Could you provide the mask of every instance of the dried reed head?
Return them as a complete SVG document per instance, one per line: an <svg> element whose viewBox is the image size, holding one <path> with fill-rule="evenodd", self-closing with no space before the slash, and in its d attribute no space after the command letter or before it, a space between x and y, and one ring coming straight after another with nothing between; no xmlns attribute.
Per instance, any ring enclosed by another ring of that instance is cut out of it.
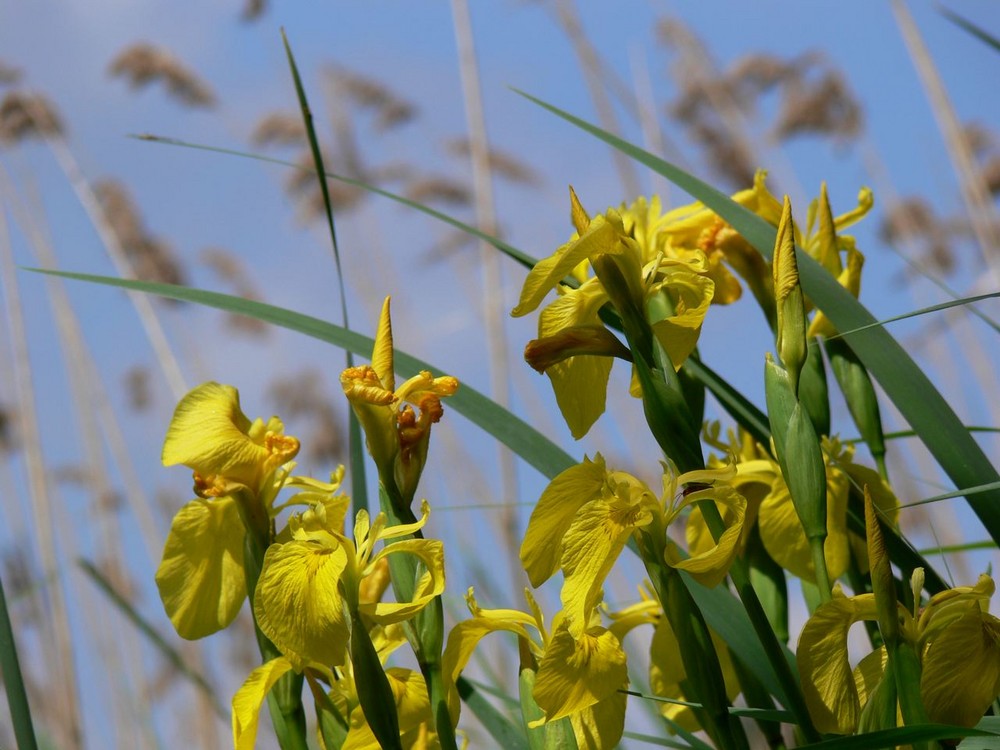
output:
<svg viewBox="0 0 1000 750"><path fill-rule="evenodd" d="M827 71L816 81L809 81L799 78L790 79L786 84L781 111L773 132L779 139L786 140L793 136L808 133L833 135L845 139L853 138L860 132L862 125L861 106L853 95L844 79L837 71Z"/></svg>
<svg viewBox="0 0 1000 750"><path fill-rule="evenodd" d="M338 89L354 104L361 108L370 110L375 113L374 123L376 130L386 130L403 125L415 118L418 109L413 104L396 94L388 87L375 79L338 67L333 67L327 71Z"/></svg>
<svg viewBox="0 0 1000 750"><path fill-rule="evenodd" d="M298 205L300 219L306 222L324 217L326 211L322 192L316 175L312 153L307 147L295 161L299 168L291 173L285 184L286 189ZM332 207L336 211L349 211L358 205L366 194L362 189L333 180L327 179L327 186ZM331 161L328 153L323 153L323 163L329 168Z"/></svg>
<svg viewBox="0 0 1000 750"><path fill-rule="evenodd" d="M52 104L44 95L15 90L7 93L0 103L0 143L14 144L33 136L42 138L62 135L64 130L61 120Z"/></svg>
<svg viewBox="0 0 1000 750"><path fill-rule="evenodd" d="M14 452L18 446L18 441L16 435L16 426L17 416L11 407L4 405L0 405L0 453L7 454Z"/></svg>
<svg viewBox="0 0 1000 750"><path fill-rule="evenodd" d="M337 410L323 388L324 378L317 370L305 370L271 382L269 390L279 412L286 417L308 417L312 423L312 430L302 442L307 457L316 463L328 465L337 463L343 457L343 445Z"/></svg>
<svg viewBox="0 0 1000 750"><path fill-rule="evenodd" d="M307 143L307 134L301 116L280 112L274 112L265 116L258 121L250 137L253 144L261 147L270 146L299 145Z"/></svg>
<svg viewBox="0 0 1000 750"><path fill-rule="evenodd" d="M437 175L428 175L413 180L408 183L405 192L406 197L414 201L424 203L433 201L457 206L468 205L472 199L472 194L469 188L463 183L449 177Z"/></svg>
<svg viewBox="0 0 1000 750"><path fill-rule="evenodd" d="M116 180L108 179L95 183L94 190L103 209L105 217L118 238L137 278L150 281L174 284L185 284L185 275L171 248L163 241L150 235L129 194L124 186Z"/></svg>
<svg viewBox="0 0 1000 750"><path fill-rule="evenodd" d="M141 412L149 408L152 401L150 382L150 372L147 367L140 365L134 365L127 370L123 379L129 407L133 410Z"/></svg>
<svg viewBox="0 0 1000 750"><path fill-rule="evenodd" d="M241 19L245 22L251 22L257 20L267 9L268 4L267 0L245 0L241 15Z"/></svg>
<svg viewBox="0 0 1000 750"><path fill-rule="evenodd" d="M0 85L11 85L19 82L21 75L21 71L16 67L6 64L4 61L0 60Z"/></svg>
<svg viewBox="0 0 1000 750"><path fill-rule="evenodd" d="M148 43L137 43L126 48L110 63L109 72L113 77L125 77L132 89L140 88L157 81L162 81L170 94L183 104L193 107L209 107L215 104L215 97L211 89L169 51Z"/></svg>
<svg viewBox="0 0 1000 750"><path fill-rule="evenodd" d="M887 243L913 243L922 257L923 261L942 274L947 274L954 270L957 261L951 247L951 239L948 227L936 216L932 207L927 201L919 197L910 197L898 201L887 210L879 229L880 238Z"/></svg>
<svg viewBox="0 0 1000 750"><path fill-rule="evenodd" d="M219 247L205 248L200 255L201 261L215 272L218 277L230 285L238 296L250 300L259 301L261 297L236 254ZM236 331L254 336L262 336L268 332L267 324L255 318L229 312L226 319L229 327Z"/></svg>
<svg viewBox="0 0 1000 750"><path fill-rule="evenodd" d="M513 155L491 148L487 156L489 167L493 173L515 183L534 186L539 184L540 180L538 173L525 163ZM449 153L459 157L468 158L471 153L471 144L467 138L455 138L447 141L444 146Z"/></svg>

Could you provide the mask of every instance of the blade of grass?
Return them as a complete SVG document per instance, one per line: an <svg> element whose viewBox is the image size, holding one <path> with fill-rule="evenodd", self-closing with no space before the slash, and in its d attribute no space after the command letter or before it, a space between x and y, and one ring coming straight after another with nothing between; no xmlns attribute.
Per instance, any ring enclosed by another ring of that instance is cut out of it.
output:
<svg viewBox="0 0 1000 750"><path fill-rule="evenodd" d="M1000 52L1000 40L996 37L962 16L947 8L938 6L937 11L950 21L964 30Z"/></svg>
<svg viewBox="0 0 1000 750"><path fill-rule="evenodd" d="M956 553L986 549L998 549L998 544L991 540L952 545L946 545L923 549L919 551L923 556Z"/></svg>
<svg viewBox="0 0 1000 750"><path fill-rule="evenodd" d="M38 750L29 705L18 658L15 636L10 619L2 580L0 580L0 673L2 677L11 719L18 750Z"/></svg>
<svg viewBox="0 0 1000 750"><path fill-rule="evenodd" d="M528 743L522 730L499 711L466 679L459 677L455 683L460 697L469 707L490 734L495 743L495 747L502 747L509 750L528 750Z"/></svg>
<svg viewBox="0 0 1000 750"><path fill-rule="evenodd" d="M899 509L903 509L925 505L953 498L972 495L1000 490L1000 481L980 485L961 489L937 495L914 502L900 504Z"/></svg>
<svg viewBox="0 0 1000 750"><path fill-rule="evenodd" d="M978 729L936 724L925 724L900 727L893 729L876 731L860 735L841 737L801 746L799 750L880 750L884 748L894 748L900 745L910 745L916 742L971 737L1000 737L1000 735Z"/></svg>
<svg viewBox="0 0 1000 750"><path fill-rule="evenodd" d="M24 269L92 283L134 290L192 302L251 317L336 345L367 357L373 349L374 339L314 317L244 298L174 285L121 279L88 274L38 269ZM462 385L453 397L448 398L448 405L506 445L549 479L576 463L572 457L525 422L467 385ZM398 373L410 377L425 369L439 376L442 371L417 358L397 350L394 357Z"/></svg>
<svg viewBox="0 0 1000 750"><path fill-rule="evenodd" d="M81 569L136 628L180 674L190 681L202 692L217 715L228 722L231 713L218 699L215 690L202 675L189 667L178 651L171 646L149 622L123 597L116 591L108 579L90 562L84 559L78 559L77 564Z"/></svg>
<svg viewBox="0 0 1000 750"><path fill-rule="evenodd" d="M973 296L937 304L881 320L849 330L842 331L828 338L834 339L848 336L855 333L902 320L956 307L975 303L987 299L1000 297L1000 291ZM1000 329L995 329L998 333Z"/></svg>
<svg viewBox="0 0 1000 750"><path fill-rule="evenodd" d="M308 138L316 175L321 191L335 263L339 292L342 324L346 330L350 328L346 298L346 292L343 269L337 238L334 214L321 150L315 128L311 110L296 62L284 29L281 29L281 35ZM351 408L348 412L348 434L352 489L352 515L356 516L359 510L368 510L368 495L366 485L365 449L357 416ZM346 367L354 367L353 353L348 350L346 354Z"/></svg>
<svg viewBox="0 0 1000 750"><path fill-rule="evenodd" d="M852 337L851 346L953 482L959 487L984 485L1000 480L1000 475L979 446L971 437L947 402L898 342L884 329L875 326ZM520 95L597 138L613 145L667 178L704 204L732 226L766 258L770 258L776 235L776 228L716 189L669 163L592 125L584 120L523 92L517 91ZM798 249L797 256L800 278L806 294L828 317L839 330L848 330L877 323L871 313L805 252ZM968 503L993 539L1000 539L1000 494L999 490L967 498Z"/></svg>

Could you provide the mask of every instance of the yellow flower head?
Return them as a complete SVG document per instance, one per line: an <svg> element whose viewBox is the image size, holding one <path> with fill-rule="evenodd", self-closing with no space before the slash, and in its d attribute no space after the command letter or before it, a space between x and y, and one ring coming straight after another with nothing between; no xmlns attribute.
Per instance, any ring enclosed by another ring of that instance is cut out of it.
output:
<svg viewBox="0 0 1000 750"><path fill-rule="evenodd" d="M390 300L387 296L384 302L377 330L371 364L345 369L341 375L342 387L365 431L368 448L380 471L393 471L400 489L412 495L425 462L432 424L439 421L443 413L440 399L454 394L460 384L451 376L434 377L429 371L422 371L396 388L393 361L393 343L390 313Z"/></svg>
<svg viewBox="0 0 1000 750"><path fill-rule="evenodd" d="M467 664L478 642L489 632L506 631L515 633L530 653L532 661L537 664L537 676L532 694L536 704L545 714L544 724L568 717L580 747L608 750L617 746L623 732L626 697L622 690L628 683L626 656L618 637L608 629L601 626L593 611L588 616L587 627L574 636L563 613L557 613L550 627L546 627L542 614L529 591L525 591L532 614L511 610L487 610L479 607L470 588L467 598L472 618L458 623L449 635L443 658L443 671L453 718L457 721L459 705L455 682Z"/></svg>
<svg viewBox="0 0 1000 750"><path fill-rule="evenodd" d="M258 418L252 422L241 412L238 391L231 386L207 382L190 391L177 406L166 435L162 452L162 461L165 466L183 464L194 471L196 493L204 498L231 494L235 485L245 486L258 496L268 483L272 472L295 457L299 449L299 442L296 438L284 435L283 425L276 416L265 422Z"/></svg>
<svg viewBox="0 0 1000 750"><path fill-rule="evenodd" d="M686 570L701 583L712 587L722 580L744 539L745 499L727 483L730 471L701 471L675 476L665 467L663 493L659 498L641 481L624 472L608 470L602 456L598 453L593 461L588 459L556 476L543 493L531 516L520 552L521 561L533 586L537 587L561 569L564 575L562 601L570 632L576 636L588 626L590 614L601 600L603 583L630 536L637 531L645 528L660 539L665 551L665 562L674 567ZM701 500L714 500L730 513L730 524L717 543L686 558L666 536L667 527L690 505ZM699 488L692 491L678 489L686 486Z"/></svg>
<svg viewBox="0 0 1000 750"><path fill-rule="evenodd" d="M445 589L443 546L438 540L407 539L396 542L375 553L376 542L410 535L424 526L430 509L424 500L421 519L413 524L386 527L386 516L381 512L372 520L365 511L358 512L352 541L328 520L325 506L321 504L289 519L291 541L272 544L266 552L254 599L254 611L259 627L298 671L311 663L333 666L344 664L350 633L351 613L355 611L372 623L387 624L409 619ZM413 600L408 602L381 602L364 583L369 576L378 575L380 585L384 572L381 561L389 555L401 553L416 555L426 569L417 585Z"/></svg>
<svg viewBox="0 0 1000 750"><path fill-rule="evenodd" d="M577 233L551 256L538 262L525 279L518 305L511 312L515 318L535 310L553 288L559 295L539 314L538 337L527 345L524 355L531 365L549 376L562 414L574 438L581 439L605 410L607 386L614 357L631 360L632 355L615 335L606 329L598 313L609 302L625 300L647 318L652 331L676 368L680 368L697 343L703 321L716 289L704 255L696 250L685 254L667 253L658 233L659 200L641 201L620 211L611 209L591 220L571 190L572 217ZM560 283L569 276L582 283L576 288ZM587 269L607 269L590 277Z"/></svg>

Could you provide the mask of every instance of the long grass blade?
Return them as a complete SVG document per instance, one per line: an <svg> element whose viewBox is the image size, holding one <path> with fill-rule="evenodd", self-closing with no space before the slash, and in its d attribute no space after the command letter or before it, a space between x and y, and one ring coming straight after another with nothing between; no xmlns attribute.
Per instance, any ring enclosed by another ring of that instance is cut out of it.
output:
<svg viewBox="0 0 1000 750"><path fill-rule="evenodd" d="M180 653L163 638L160 634L121 594L116 591L110 581L90 562L80 558L77 563L80 568L136 628L161 654L177 671L196 686L203 694L219 717L227 721L230 717L230 713L217 698L215 690L202 675L188 666Z"/></svg>
<svg viewBox="0 0 1000 750"><path fill-rule="evenodd" d="M924 372L888 332L876 326L851 337L851 346L957 487L972 487L1000 481L1000 475L980 447L972 438L948 403L932 384ZM770 258L776 235L776 228L716 189L662 159L616 137L569 113L523 92L516 92L536 104L597 138L613 145L664 176L704 204L732 226L766 258ZM806 294L828 317L839 330L852 330L876 323L875 317L804 251L798 250L797 255L800 278ZM1000 540L1000 489L965 498L992 538Z"/></svg>
<svg viewBox="0 0 1000 750"><path fill-rule="evenodd" d="M484 697L470 681L460 677L455 683L460 697L481 722L494 741L494 746L512 750L528 750L529 746L523 730L500 712Z"/></svg>
<svg viewBox="0 0 1000 750"><path fill-rule="evenodd" d="M224 294L174 285L130 280L87 274L39 269L25 269L77 280L145 292L175 299L184 300L251 317L330 343L368 357L375 343L371 338L316 318L260 302ZM507 446L549 479L576 463L572 457L528 424L464 383L455 395L448 399L448 405ZM417 358L397 350L393 356L398 373L408 377L426 369L439 376L442 371Z"/></svg>
<svg viewBox="0 0 1000 750"><path fill-rule="evenodd" d="M878 750L925 741L942 740L969 737L1000 737L1000 735L979 729L936 724L902 726L894 729L876 731L854 736L841 737L801 746L801 750Z"/></svg>
<svg viewBox="0 0 1000 750"><path fill-rule="evenodd" d="M1000 53L1000 39L980 27L962 16L947 8L943 7L938 7L938 11L946 18L975 37L992 47Z"/></svg>
<svg viewBox="0 0 1000 750"><path fill-rule="evenodd" d="M1 579L0 582L0 668L18 750L37 750L37 745L29 705L20 667L14 633L9 615L6 598Z"/></svg>
<svg viewBox="0 0 1000 750"><path fill-rule="evenodd" d="M973 304L986 299L1000 297L1000 291L949 301L922 308L917 310L884 319L856 328L844 331L829 337L830 340L848 336L878 326L883 326L898 321L960 306ZM999 327L996 331L1000 333Z"/></svg>

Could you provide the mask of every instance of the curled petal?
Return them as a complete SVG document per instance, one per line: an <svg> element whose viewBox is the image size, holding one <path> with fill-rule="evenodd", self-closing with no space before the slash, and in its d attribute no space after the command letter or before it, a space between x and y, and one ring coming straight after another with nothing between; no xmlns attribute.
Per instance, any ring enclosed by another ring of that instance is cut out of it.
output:
<svg viewBox="0 0 1000 750"><path fill-rule="evenodd" d="M278 657L254 669L234 696L232 703L232 724L234 747L238 750L254 750L257 731L260 708L267 695L279 678L292 669L291 663L285 657Z"/></svg>
<svg viewBox="0 0 1000 750"><path fill-rule="evenodd" d="M295 668L300 670L310 661L331 666L343 665L350 636L350 619L338 588L347 563L347 554L342 546L331 548L308 542L293 541L285 544L272 544L266 552L254 599L254 612L260 629L289 660Z"/></svg>
<svg viewBox="0 0 1000 750"><path fill-rule="evenodd" d="M395 603L383 602L363 602L360 607L362 613L370 617L372 621L382 624L390 624L408 619L418 612L444 591L445 583L443 544L439 540L411 539L396 542L383 548L371 562L376 563L392 554L401 553L414 555L420 559L426 570L417 582L412 601Z"/></svg>
<svg viewBox="0 0 1000 750"><path fill-rule="evenodd" d="M187 639L199 639L225 628L235 619L246 597L245 577L243 568L245 532L233 497L211 499L196 499L185 505L174 517L164 550L162 561L156 573L156 583L166 612L179 635Z"/></svg>
<svg viewBox="0 0 1000 750"><path fill-rule="evenodd" d="M693 503L701 500L714 501L721 506L720 510L727 522L727 527L716 543L704 551L694 553L686 559L682 559L675 545L668 545L666 551L666 562L675 568L686 570L701 584L708 587L715 587L725 578L733 561L745 542L750 529L746 523L747 501L739 492L728 486L719 486L710 489L692 493L685 499L685 503Z"/></svg>
<svg viewBox="0 0 1000 750"><path fill-rule="evenodd" d="M626 655L614 634L603 628L593 628L575 639L566 627L561 627L551 637L539 666L533 696L537 704L546 714L546 721L551 722L591 707L611 696L627 682Z"/></svg>
<svg viewBox="0 0 1000 750"><path fill-rule="evenodd" d="M266 426L261 420L251 423L240 408L238 391L233 387L207 382L190 391L178 404L167 432L161 456L164 465L184 464L203 477L222 476L232 482L243 484L256 490L261 477L294 457L300 446L295 438L281 434L281 422L273 418Z"/></svg>
<svg viewBox="0 0 1000 750"><path fill-rule="evenodd" d="M858 692L848 657L847 636L850 625L863 620L874 621L877 617L875 598L870 593L848 598L837 587L832 600L819 606L803 628L796 651L796 655L805 699L816 728L821 732L852 734L857 726L860 709Z"/></svg>
<svg viewBox="0 0 1000 750"><path fill-rule="evenodd" d="M603 700L570 716L571 725L579 748L592 748L596 750L610 750L617 747L623 733L626 709L627 695L624 691L627 686L627 682L619 686L620 690Z"/></svg>
<svg viewBox="0 0 1000 750"><path fill-rule="evenodd" d="M679 369L696 346L705 316L714 296L715 284L708 276L680 269L670 271L664 281L654 285L651 291L662 291L668 295L675 312L665 319L653 323L653 330L659 342L663 346L675 368Z"/></svg>
<svg viewBox="0 0 1000 750"><path fill-rule="evenodd" d="M520 559L532 585L538 587L559 569L563 546L563 538L581 507L600 493L605 481L606 469L603 457L598 453L593 461L585 458L583 462L564 471L555 477L542 494L531 515L520 551Z"/></svg>

